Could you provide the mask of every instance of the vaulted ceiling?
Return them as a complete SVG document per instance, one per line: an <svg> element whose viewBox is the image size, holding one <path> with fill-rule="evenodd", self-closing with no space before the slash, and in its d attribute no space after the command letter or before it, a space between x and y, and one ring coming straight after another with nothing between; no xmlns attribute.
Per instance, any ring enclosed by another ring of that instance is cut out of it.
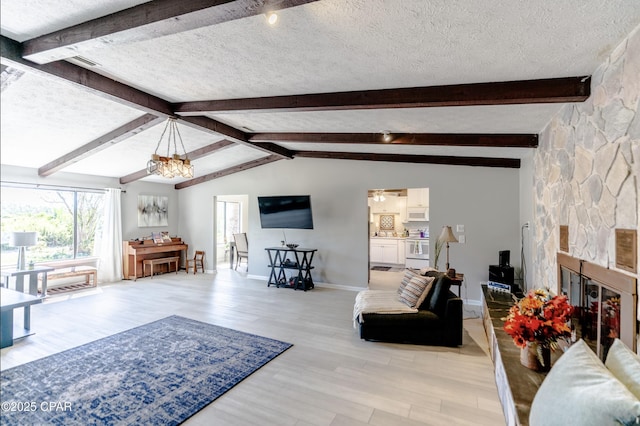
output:
<svg viewBox="0 0 640 426"><path fill-rule="evenodd" d="M537 147L539 133L566 102L582 102L589 97L593 72L640 22L640 4L637 0L491 1L355 0L158 0L145 3L137 0L98 2L91 0L0 0L0 42L2 62L1 122L1 164L35 168L43 178L61 171L119 178L122 184L140 180L171 184L179 189L276 161L294 161L300 157L446 164L489 167L519 167L520 160ZM146 173L145 164L157 146L167 117L176 116L186 151L195 167L195 178L169 180ZM278 11L278 21L272 27L265 18L269 11Z"/></svg>

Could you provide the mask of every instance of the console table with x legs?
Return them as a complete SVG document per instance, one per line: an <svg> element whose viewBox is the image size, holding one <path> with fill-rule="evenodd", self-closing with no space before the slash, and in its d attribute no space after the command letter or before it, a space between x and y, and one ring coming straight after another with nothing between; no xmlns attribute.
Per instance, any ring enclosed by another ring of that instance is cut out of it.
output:
<svg viewBox="0 0 640 426"><path fill-rule="evenodd" d="M314 284L311 274L313 256L318 249L280 247L271 247L265 249L269 257L269 266L271 270L267 285L275 285L281 287L306 290L314 288ZM286 275L288 270L294 272L288 281Z"/></svg>

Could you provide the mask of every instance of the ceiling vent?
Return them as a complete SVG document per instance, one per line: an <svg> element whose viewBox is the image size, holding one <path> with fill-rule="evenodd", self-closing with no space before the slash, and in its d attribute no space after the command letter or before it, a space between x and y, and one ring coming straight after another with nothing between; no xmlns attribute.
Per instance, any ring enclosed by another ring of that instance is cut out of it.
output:
<svg viewBox="0 0 640 426"><path fill-rule="evenodd" d="M79 62L88 66L93 67L98 66L98 64L88 59L81 56L76 56L71 59L73 59Z"/></svg>

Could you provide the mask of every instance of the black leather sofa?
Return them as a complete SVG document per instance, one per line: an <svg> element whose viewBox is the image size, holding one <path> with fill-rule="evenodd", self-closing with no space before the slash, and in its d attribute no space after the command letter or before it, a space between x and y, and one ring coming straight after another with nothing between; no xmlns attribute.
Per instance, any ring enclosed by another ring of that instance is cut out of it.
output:
<svg viewBox="0 0 640 426"><path fill-rule="evenodd" d="M360 337L365 340L455 347L462 345L463 329L463 300L450 291L450 278L441 273L431 289L429 294L416 313L385 314L369 313L362 314L362 319L359 323Z"/></svg>

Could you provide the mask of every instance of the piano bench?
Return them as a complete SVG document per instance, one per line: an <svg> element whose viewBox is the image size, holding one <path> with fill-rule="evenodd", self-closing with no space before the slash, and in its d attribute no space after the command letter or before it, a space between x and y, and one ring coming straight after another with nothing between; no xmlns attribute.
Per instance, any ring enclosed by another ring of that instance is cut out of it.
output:
<svg viewBox="0 0 640 426"><path fill-rule="evenodd" d="M176 274L178 274L180 257L178 256L176 257L171 257L151 259L147 259L143 260L143 276L145 277L147 276L146 272L147 266L151 266L151 272L150 276L154 276L154 269L155 265L164 264L168 264L168 270L170 270L171 263L175 263Z"/></svg>

